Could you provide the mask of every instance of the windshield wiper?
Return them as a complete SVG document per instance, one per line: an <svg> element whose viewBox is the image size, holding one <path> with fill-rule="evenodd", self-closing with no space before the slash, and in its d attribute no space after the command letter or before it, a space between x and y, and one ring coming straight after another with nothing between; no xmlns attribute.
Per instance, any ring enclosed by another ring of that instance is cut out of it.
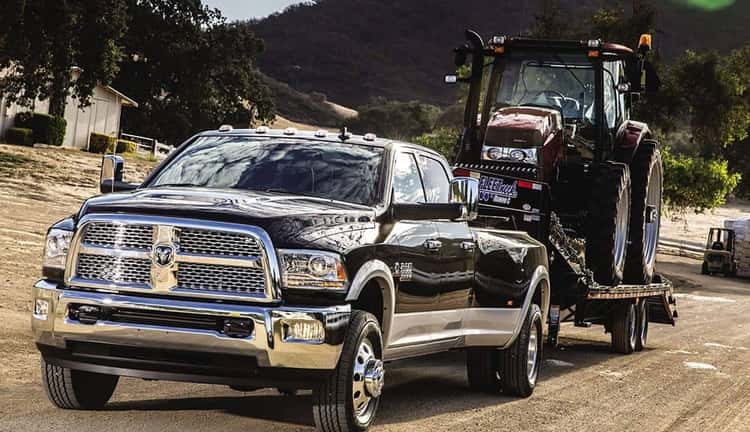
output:
<svg viewBox="0 0 750 432"><path fill-rule="evenodd" d="M151 188L174 187L200 187L202 186L190 183L162 183L164 184L160 184L149 186Z"/></svg>

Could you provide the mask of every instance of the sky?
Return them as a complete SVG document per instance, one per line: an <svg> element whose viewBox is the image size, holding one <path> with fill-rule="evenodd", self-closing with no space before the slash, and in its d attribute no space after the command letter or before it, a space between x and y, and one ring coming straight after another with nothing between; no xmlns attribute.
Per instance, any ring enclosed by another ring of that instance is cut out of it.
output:
<svg viewBox="0 0 750 432"><path fill-rule="evenodd" d="M211 7L220 9L224 15L230 20L241 20L253 18L261 18L282 10L291 4L300 3L300 0L204 0L203 3Z"/></svg>

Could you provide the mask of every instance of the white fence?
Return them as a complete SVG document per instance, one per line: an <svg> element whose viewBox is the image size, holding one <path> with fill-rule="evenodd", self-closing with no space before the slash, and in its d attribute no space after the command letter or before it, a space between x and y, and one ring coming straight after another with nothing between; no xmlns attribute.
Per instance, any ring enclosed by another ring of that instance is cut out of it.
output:
<svg viewBox="0 0 750 432"><path fill-rule="evenodd" d="M159 142L155 139L126 133L120 133L120 139L136 142L138 151L142 153L148 153L159 159L165 159L174 149L174 147Z"/></svg>

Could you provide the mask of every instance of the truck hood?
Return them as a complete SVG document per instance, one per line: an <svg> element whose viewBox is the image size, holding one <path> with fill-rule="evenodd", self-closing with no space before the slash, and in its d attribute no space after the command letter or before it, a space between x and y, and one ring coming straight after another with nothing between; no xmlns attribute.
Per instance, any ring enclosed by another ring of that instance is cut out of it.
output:
<svg viewBox="0 0 750 432"><path fill-rule="evenodd" d="M259 226L268 232L276 247L315 247L339 251L347 246L329 240L343 234L373 229L375 225L375 210L369 207L337 201L303 196L230 189L181 188L169 188L165 187L104 195L92 198L85 202L78 217L96 213L122 213L203 219Z"/></svg>
<svg viewBox="0 0 750 432"><path fill-rule="evenodd" d="M513 148L534 148L543 147L549 140L551 135L556 134L562 127L561 113L557 110L535 107L520 106L503 108L493 114L488 123L485 146Z"/></svg>

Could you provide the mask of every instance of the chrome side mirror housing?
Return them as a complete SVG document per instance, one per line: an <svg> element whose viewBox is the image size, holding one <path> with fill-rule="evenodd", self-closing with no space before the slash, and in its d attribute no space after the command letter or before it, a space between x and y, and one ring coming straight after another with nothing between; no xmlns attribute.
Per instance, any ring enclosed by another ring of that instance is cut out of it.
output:
<svg viewBox="0 0 750 432"><path fill-rule="evenodd" d="M100 191L103 193L111 193L117 191L117 185L123 183L124 160L122 157L113 155L104 155L102 162L100 180Z"/></svg>
<svg viewBox="0 0 750 432"><path fill-rule="evenodd" d="M463 216L458 220L468 221L472 221L476 219L478 215L479 205L479 180L469 177L457 177L451 180L450 195L450 203L461 203L464 207Z"/></svg>

